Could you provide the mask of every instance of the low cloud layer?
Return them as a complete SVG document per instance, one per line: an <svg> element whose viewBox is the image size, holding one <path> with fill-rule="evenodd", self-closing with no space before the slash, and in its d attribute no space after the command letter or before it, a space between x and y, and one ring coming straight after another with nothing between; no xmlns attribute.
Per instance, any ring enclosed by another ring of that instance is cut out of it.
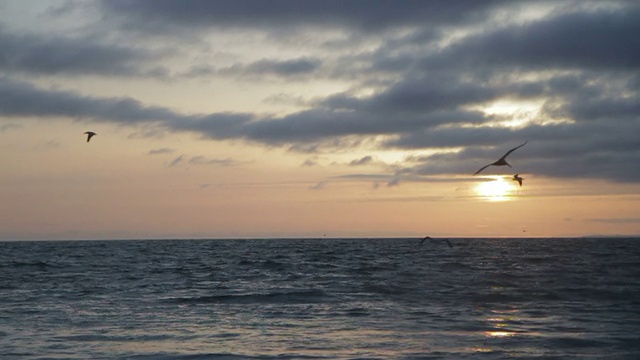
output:
<svg viewBox="0 0 640 360"><path fill-rule="evenodd" d="M401 166L404 175L469 174L526 139L530 143L513 156L518 171L562 178L596 178L625 182L640 181L640 140L640 36L640 6L634 2L594 1L559 2L477 1L418 2L406 1L272 1L106 1L87 6L102 16L100 28L111 29L109 34L26 33L0 26L0 129L19 126L17 119L31 117L45 119L68 118L135 126L155 126L166 131L191 132L213 140L242 140L258 144L318 152L368 141L375 150L432 151L428 154L409 158ZM191 75L235 77L241 82L294 81L311 86L320 81L338 81L350 84L347 90L312 99L303 110L277 115L235 110L205 114L182 113L163 105L143 103L125 93L119 98L101 97L56 87L45 87L38 81L41 76L64 80L86 76L101 77L170 78L177 83L188 68ZM206 41L239 29L265 40L267 48L283 49L280 55L258 54L222 64L209 61L211 50ZM174 66L175 55L193 54L188 65ZM360 158L353 165L368 164L372 159ZM207 163L207 159L190 159L194 163ZM168 45L157 46L159 37ZM126 33L136 38L128 43ZM176 165L188 159L175 158ZM180 40L170 37L179 33Z"/></svg>

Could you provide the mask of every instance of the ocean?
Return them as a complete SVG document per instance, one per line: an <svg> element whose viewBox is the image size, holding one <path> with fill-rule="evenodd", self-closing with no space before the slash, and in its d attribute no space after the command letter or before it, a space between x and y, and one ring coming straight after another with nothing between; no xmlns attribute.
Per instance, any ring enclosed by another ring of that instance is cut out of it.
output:
<svg viewBox="0 0 640 360"><path fill-rule="evenodd" d="M262 239L240 240L149 240L0 242L0 359L640 359L640 239L619 238L483 239L451 239L452 247L442 240L395 239Z"/></svg>

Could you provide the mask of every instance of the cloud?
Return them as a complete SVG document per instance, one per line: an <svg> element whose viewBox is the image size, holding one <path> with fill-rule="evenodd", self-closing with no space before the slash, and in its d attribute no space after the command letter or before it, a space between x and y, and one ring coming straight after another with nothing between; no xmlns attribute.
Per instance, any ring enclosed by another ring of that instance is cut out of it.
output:
<svg viewBox="0 0 640 360"><path fill-rule="evenodd" d="M179 165L185 163L193 165L203 165L226 166L236 166L242 163L231 158L210 158L203 156L195 156L189 157L185 154L181 154L169 163L169 167L174 167ZM171 153L174 151L171 149L162 148L164 149L152 150L155 154L162 154Z"/></svg>
<svg viewBox="0 0 640 360"><path fill-rule="evenodd" d="M169 167L173 167L178 165L184 161L185 157L185 155L183 154L174 159L174 160L170 162Z"/></svg>
<svg viewBox="0 0 640 360"><path fill-rule="evenodd" d="M163 148L155 149L150 150L148 154L150 155L169 154L173 153L175 150L170 148L166 148L167 147Z"/></svg>
<svg viewBox="0 0 640 360"><path fill-rule="evenodd" d="M399 186L401 182L401 178L399 177L393 177L387 184L387 186L390 187Z"/></svg>
<svg viewBox="0 0 640 360"><path fill-rule="evenodd" d="M444 2L398 1L264 1L100 1L97 11L114 30L103 37L71 36L17 33L0 28L0 70L0 115L16 123L22 117L79 119L142 127L148 131L191 132L212 140L239 140L311 154L367 146L372 150L430 151L397 164L401 172L390 174L392 181L448 174L469 174L526 139L530 143L511 158L516 171L556 177L598 178L626 182L639 181L640 144L636 136L640 131L640 6L633 2L574 2L450 1ZM283 96L288 89L265 95L268 102L287 101L304 110L268 114L246 111L183 114L168 107L143 103L132 97L101 97L41 86L36 76L79 75L158 77L153 68L165 73L211 76L235 75L244 87L252 84L242 77L266 76L305 81L323 90L328 77L341 85L337 91L323 95ZM246 30L273 52L245 57L229 57L224 64L210 61L210 38L224 37L231 30ZM137 44L176 32L189 34L191 42L169 42L174 47L159 52ZM186 64L172 69L160 63L176 53L192 56ZM224 164L228 159L191 158L192 164L213 163ZM538 104L519 120L520 104ZM371 159L355 159L353 165L370 163ZM135 32L135 42L121 35ZM487 110L502 105L508 108L492 112ZM303 42L305 36L313 40L313 46Z"/></svg>
<svg viewBox="0 0 640 360"><path fill-rule="evenodd" d="M521 172L534 172L544 175L569 177L574 176L593 177L634 182L640 175L629 163L637 163L640 157L635 135L639 126L637 122L581 121L551 125L532 124L521 128L511 128L486 126L474 127L456 126L456 124L482 123L479 119L485 116L485 122L492 118L475 112L437 112L415 117L410 115L393 122L382 114L360 110L320 109L303 111L279 117L260 117L256 115L236 113L217 113L206 115L183 115L166 108L145 105L131 98L105 98L89 97L66 91L41 89L25 82L17 82L2 78L0 84L0 115L16 117L22 116L83 118L132 125L153 123L170 131L191 131L212 139L240 139L273 145L292 144L293 148L319 150L316 142L354 136L396 135L382 144L388 147L415 148L464 147L465 151L430 157L415 165L407 163L408 171L422 175L449 173L465 173L501 153L516 142L530 140L530 146L518 155Z"/></svg>
<svg viewBox="0 0 640 360"><path fill-rule="evenodd" d="M140 102L130 97L112 98L105 98L86 96L70 91L42 89L24 81L16 81L6 77L0 77L0 116L29 117L56 117L83 118L101 121L109 121L117 123L132 125L138 123L157 121L168 121L185 118L167 108L151 106L145 106Z"/></svg>
<svg viewBox="0 0 640 360"><path fill-rule="evenodd" d="M372 156L365 156L359 159L353 160L348 164L351 166L360 166L369 164L373 162L374 160Z"/></svg>
<svg viewBox="0 0 640 360"><path fill-rule="evenodd" d="M266 3L259 0L236 1L232 0L211 1L189 0L177 4L170 0L106 0L101 2L102 7L112 15L121 17L127 27L142 31L174 31L176 27L197 29L215 27L242 27L263 28L301 26L336 26L367 31L381 31L389 28L428 24L459 23L473 19L481 19L481 15L505 1L474 1L462 0L442 2L406 1L400 4L396 1L378 1L356 0L345 3L339 0L331 0L320 2L309 0L277 0Z"/></svg>
<svg viewBox="0 0 640 360"><path fill-rule="evenodd" d="M563 13L540 20L508 26L497 30L470 36L446 48L439 54L425 58L422 66L429 71L434 67L450 68L452 66L477 69L487 67L504 70L505 66L524 70L569 69L615 69L619 70L636 69L640 66L640 40L634 34L640 33L640 7L627 3L624 9L608 9Z"/></svg>
<svg viewBox="0 0 640 360"><path fill-rule="evenodd" d="M23 128L23 126L16 124L12 123L8 123L0 126L0 133L2 133L18 129Z"/></svg>
<svg viewBox="0 0 640 360"><path fill-rule="evenodd" d="M50 150L60 148L62 147L62 144L59 142L53 139L39 145L36 147Z"/></svg>
<svg viewBox="0 0 640 360"><path fill-rule="evenodd" d="M404 182L440 183L451 183L463 181L468 181L468 179L462 180L459 178L428 176L421 176L409 173L404 173L400 171L394 174L374 173L361 173L341 175L332 177L333 180L365 181L377 184L381 182L386 182L388 186L394 186ZM485 180L478 178L480 182Z"/></svg>
<svg viewBox="0 0 640 360"><path fill-rule="evenodd" d="M316 184L309 187L309 189L314 190L320 190L324 189L327 184L327 181L321 181Z"/></svg>
<svg viewBox="0 0 640 360"><path fill-rule="evenodd" d="M318 161L317 157L313 157L305 160L302 165L304 167L310 167L314 166L318 164Z"/></svg>
<svg viewBox="0 0 640 360"><path fill-rule="evenodd" d="M603 223L616 224L635 224L640 223L640 218L596 218L594 219L589 219L586 221L593 222Z"/></svg>
<svg viewBox="0 0 640 360"><path fill-rule="evenodd" d="M288 80L307 77L317 72L321 67L321 61L317 59L305 58L297 58L288 60L270 59L263 59L248 64L238 63L225 67L217 68L207 64L197 64L190 67L189 70L183 72L179 75L191 78L198 78L209 77L217 75L245 77L270 77L286 79ZM273 97L267 101L275 101L300 102L300 100L290 97L286 98L281 95L280 98Z"/></svg>
<svg viewBox="0 0 640 360"><path fill-rule="evenodd" d="M203 156L195 156L189 159L189 164L202 165L206 165L229 166L233 166L238 164L238 162L231 158L217 159L219 158L207 158Z"/></svg>
<svg viewBox="0 0 640 360"><path fill-rule="evenodd" d="M253 75L275 75L288 78L312 74L321 67L321 63L318 59L302 58L297 59L287 60L271 60L263 59L247 65L236 64L229 67L220 69L218 72L222 74Z"/></svg>
<svg viewBox="0 0 640 360"><path fill-rule="evenodd" d="M343 94L330 97L322 103L328 108L345 109L374 112L374 113L401 114L405 116L413 114L421 114L438 111L443 112L452 111L461 106L489 101L507 91L514 92L518 89L487 86L486 82L468 75L468 80L456 74L431 74L427 76L408 76L379 93L371 97L359 98ZM462 117L464 110L458 109L456 114Z"/></svg>
<svg viewBox="0 0 640 360"><path fill-rule="evenodd" d="M10 73L23 73L43 75L83 75L164 77L168 75L168 70L160 66L150 66L144 65L167 54L154 50L149 50L139 47L131 47L114 44L104 44L97 42L95 38L77 38L43 34L18 34L11 32L0 26L0 71Z"/></svg>

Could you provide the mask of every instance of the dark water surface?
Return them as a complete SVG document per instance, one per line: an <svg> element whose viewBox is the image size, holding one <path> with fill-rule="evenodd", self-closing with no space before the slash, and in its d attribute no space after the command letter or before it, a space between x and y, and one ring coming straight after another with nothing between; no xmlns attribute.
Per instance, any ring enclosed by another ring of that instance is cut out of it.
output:
<svg viewBox="0 0 640 360"><path fill-rule="evenodd" d="M419 239L185 240L30 242L0 242L0 359L436 359L573 358L640 359L640 239L602 239L452 239L453 249L440 240L418 245Z"/></svg>

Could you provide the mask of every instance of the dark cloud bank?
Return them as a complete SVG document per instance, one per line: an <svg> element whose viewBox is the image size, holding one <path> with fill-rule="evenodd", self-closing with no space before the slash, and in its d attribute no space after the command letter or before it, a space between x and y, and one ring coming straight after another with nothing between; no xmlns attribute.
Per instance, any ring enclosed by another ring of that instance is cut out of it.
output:
<svg viewBox="0 0 640 360"><path fill-rule="evenodd" d="M459 152L407 159L403 172L410 175L469 174L504 151L528 139L529 144L512 157L519 172L561 177L599 178L633 183L640 179L640 8L636 2L538 2L540 6L557 8L545 16L516 22L499 23L500 16L534 7L534 2L498 1L109 1L99 3L106 19L122 32L135 32L137 37L158 37L178 30L196 39L204 33L229 28L245 28L282 34L285 29L341 30L350 35L345 44L382 38L378 50L351 54L338 48L324 59L303 54L290 59L263 59L222 69L202 68L229 75L247 74L286 78L297 77L347 76L363 86L377 84L378 91L364 98L351 91L316 100L309 109L281 117L247 113L181 114L161 106L145 105L131 98L97 98L73 92L37 87L24 78L41 75L156 76L169 73L153 52L133 44L116 44L51 36L14 34L0 28L0 105L1 117L79 118L124 124L154 124L167 130L195 132L210 140L240 139L272 146L321 149L332 144L346 145L352 139L386 135L382 148L416 150L461 148ZM521 127L486 126L511 117L482 113L483 105L499 101L539 102L543 106ZM454 39L447 37L456 30L464 31ZM11 76L15 72L23 74L22 81Z"/></svg>

